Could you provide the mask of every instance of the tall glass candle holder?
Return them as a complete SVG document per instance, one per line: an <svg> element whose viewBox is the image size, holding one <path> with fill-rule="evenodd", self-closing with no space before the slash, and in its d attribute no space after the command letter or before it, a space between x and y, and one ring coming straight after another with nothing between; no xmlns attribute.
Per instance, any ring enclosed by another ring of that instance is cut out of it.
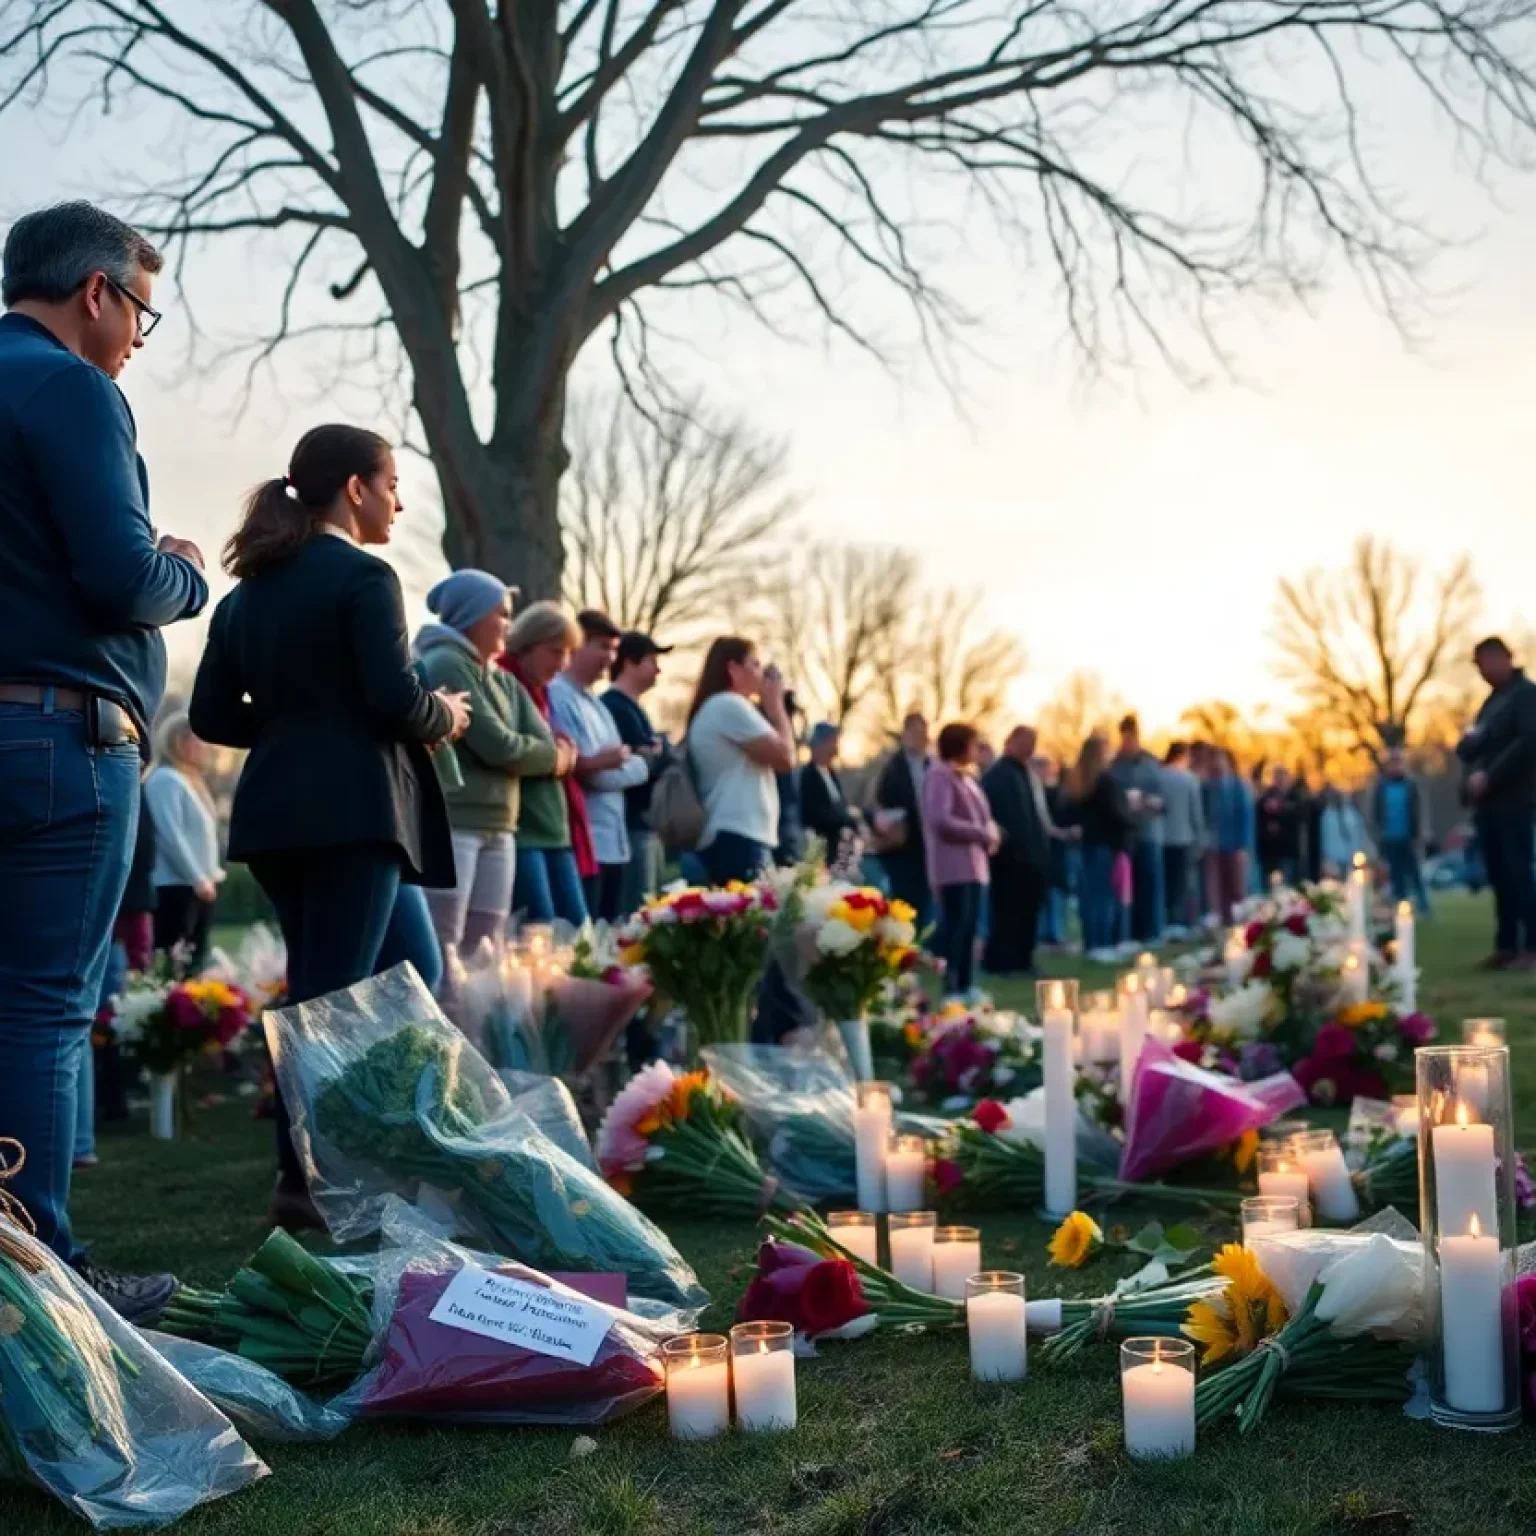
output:
<svg viewBox="0 0 1536 1536"><path fill-rule="evenodd" d="M833 1211L826 1214L825 1223L829 1234L838 1244L857 1257L872 1265L879 1266L879 1241L878 1218L868 1211Z"/></svg>
<svg viewBox="0 0 1536 1536"><path fill-rule="evenodd" d="M934 1291L933 1268L934 1235L937 1225L937 1214L931 1210L892 1214L887 1218L890 1254L890 1271L899 1282L917 1291L930 1294Z"/></svg>
<svg viewBox="0 0 1536 1536"><path fill-rule="evenodd" d="M920 1211L924 1206L928 1147L924 1138L914 1135L896 1135L891 1137L887 1150L885 1169L886 1191L886 1211L891 1212Z"/></svg>
<svg viewBox="0 0 1536 1536"><path fill-rule="evenodd" d="M1125 1441L1128 1454L1136 1459L1173 1459L1194 1453L1196 1434L1194 1345L1186 1339L1139 1337L1123 1340L1120 1352Z"/></svg>
<svg viewBox="0 0 1536 1536"><path fill-rule="evenodd" d="M730 1421L729 1341L721 1334L692 1334L665 1340L660 1348L666 1382L669 1424L673 1437L687 1441L715 1438L728 1430Z"/></svg>
<svg viewBox="0 0 1536 1536"><path fill-rule="evenodd" d="M1073 978L1037 982L1037 1010L1043 1037L1042 1066L1045 1118L1044 1210L1059 1221L1075 1208L1077 1192L1074 1039L1078 1007L1078 982Z"/></svg>
<svg viewBox="0 0 1536 1536"><path fill-rule="evenodd" d="M1431 1416L1440 1424L1498 1432L1516 1427L1521 1417L1520 1341L1516 1299L1517 1255L1514 1140L1508 1050L1502 1046L1436 1046L1416 1051L1416 1077L1420 1112L1419 1165L1424 1253Z"/></svg>
<svg viewBox="0 0 1536 1536"><path fill-rule="evenodd" d="M1101 990L1082 994L1080 1002L1079 1029L1082 1062L1085 1066L1114 1064L1119 1061L1121 1026L1117 992Z"/></svg>
<svg viewBox="0 0 1536 1536"><path fill-rule="evenodd" d="M886 1155L894 1116L891 1084L878 1081L862 1081L857 1084L854 1114L856 1191L860 1210L879 1213L886 1208Z"/></svg>
<svg viewBox="0 0 1536 1536"><path fill-rule="evenodd" d="M964 1300L966 1295L965 1283L970 1276L981 1271L981 1241L979 1229L967 1226L944 1226L935 1228L932 1252L933 1294L952 1300Z"/></svg>
<svg viewBox="0 0 1536 1536"><path fill-rule="evenodd" d="M1310 1183L1299 1157L1288 1142L1273 1143L1261 1141L1257 1154L1259 1194L1265 1197L1294 1199L1298 1206L1298 1224L1303 1227L1310 1226Z"/></svg>
<svg viewBox="0 0 1536 1536"><path fill-rule="evenodd" d="M737 1428L747 1432L794 1429L797 1422L797 1408L793 1326L786 1322L758 1321L734 1324L730 1332L731 1363Z"/></svg>
<svg viewBox="0 0 1536 1536"><path fill-rule="evenodd" d="M1293 1196L1262 1196L1242 1198L1240 1208L1243 1243L1245 1247L1251 1247L1255 1240L1298 1229L1300 1202Z"/></svg>
<svg viewBox="0 0 1536 1536"><path fill-rule="evenodd" d="M1150 973L1139 969L1122 977L1118 986L1120 1028L1119 1033L1119 1095L1122 1104L1129 1104L1135 1079L1135 1072L1148 1031L1150 1008L1149 994L1150 978L1156 975L1155 967Z"/></svg>
<svg viewBox="0 0 1536 1536"><path fill-rule="evenodd" d="M972 1377L979 1381L1022 1381L1027 1376L1027 1343L1024 1275L1005 1271L985 1271L968 1276L964 1282Z"/></svg>
<svg viewBox="0 0 1536 1536"><path fill-rule="evenodd" d="M1464 1045L1483 1047L1501 1046L1507 1044L1506 1023L1502 1017L1465 1018L1461 1023L1462 1041Z"/></svg>

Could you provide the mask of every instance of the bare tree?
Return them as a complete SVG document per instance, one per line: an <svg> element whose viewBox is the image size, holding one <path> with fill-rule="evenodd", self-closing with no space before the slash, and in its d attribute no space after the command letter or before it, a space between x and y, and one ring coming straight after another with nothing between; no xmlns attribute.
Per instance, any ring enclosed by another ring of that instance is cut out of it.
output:
<svg viewBox="0 0 1536 1536"><path fill-rule="evenodd" d="M740 423L712 421L698 406L669 411L658 419L638 412L622 397L615 398L604 416L575 414L572 463L561 492L565 553L564 594L573 607L600 607L624 627L650 632L694 630L704 619L728 614L755 590L773 559L772 541L787 534L796 503L780 486L785 462L782 448L756 440Z"/></svg>
<svg viewBox="0 0 1536 1536"><path fill-rule="evenodd" d="M1385 542L1366 536L1356 544L1349 566L1337 573L1312 570L1299 580L1280 580L1275 633L1282 673L1318 720L1349 739L1355 748L1377 761L1385 748L1405 741L1437 701L1471 643L1471 631L1481 603L1469 557L1463 556L1440 575L1426 579L1418 563Z"/></svg>
<svg viewBox="0 0 1536 1536"><path fill-rule="evenodd" d="M1075 760L1085 739L1095 731L1108 732L1128 711L1122 699L1107 688L1102 678L1096 673L1079 671L1068 675L1054 697L1039 711L1037 728L1042 750L1064 761Z"/></svg>
<svg viewBox="0 0 1536 1536"><path fill-rule="evenodd" d="M798 553L766 586L762 603L764 631L803 708L837 722L856 736L887 678L905 668L910 626L919 601L916 558L904 550L864 546L813 545Z"/></svg>
<svg viewBox="0 0 1536 1536"><path fill-rule="evenodd" d="M1370 90L1402 80L1457 134L1467 163L1524 161L1536 122L1526 0L1291 0L1142 0L1083 8L1040 0L896 0L814 7L800 0L154 0L0 0L0 108L150 107L179 121L183 163L146 190L139 215L185 259L206 241L254 233L285 275L277 314L251 351L253 373L288 338L331 336L354 374L391 376L441 482L448 558L491 568L545 596L561 590L559 483L566 469L567 375L593 339L607 340L625 386L641 399L666 393L656 349L666 344L669 299L710 295L787 334L811 326L889 360L918 344L942 364L968 315L939 281L947 253L977 242L976 218L989 218L1019 263L1045 268L1072 340L1094 367L1124 367L1150 351L1186 378L1226 362L1219 327L1234 299L1306 297L1347 263L1375 302L1401 324L1431 242L1390 193L1392 127L1369 110ZM1103 151L1107 138L1136 135L1135 163Z"/></svg>

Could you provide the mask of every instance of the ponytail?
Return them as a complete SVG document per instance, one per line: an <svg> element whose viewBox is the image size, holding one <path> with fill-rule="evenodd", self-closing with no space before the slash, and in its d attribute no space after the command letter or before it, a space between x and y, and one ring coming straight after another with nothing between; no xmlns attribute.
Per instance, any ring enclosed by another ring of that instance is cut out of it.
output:
<svg viewBox="0 0 1536 1536"><path fill-rule="evenodd" d="M303 546L353 477L366 480L377 473L389 448L387 441L371 431L346 425L323 425L306 432L294 449L287 475L258 484L247 496L240 525L224 547L223 566L231 576L242 580L287 560Z"/></svg>

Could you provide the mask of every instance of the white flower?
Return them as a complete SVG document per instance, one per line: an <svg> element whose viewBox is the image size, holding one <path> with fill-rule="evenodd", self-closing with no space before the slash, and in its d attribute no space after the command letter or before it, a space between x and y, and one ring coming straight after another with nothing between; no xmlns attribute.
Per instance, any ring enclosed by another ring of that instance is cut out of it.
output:
<svg viewBox="0 0 1536 1536"><path fill-rule="evenodd" d="M1399 1047L1397 1042L1388 1040L1378 1045L1374 1049L1373 1054L1375 1058L1384 1062L1395 1062L1399 1055Z"/></svg>
<svg viewBox="0 0 1536 1536"><path fill-rule="evenodd" d="M811 888L804 896L804 908L806 919L813 924L820 924L825 922L832 907L844 898L850 887L840 882L828 882Z"/></svg>
<svg viewBox="0 0 1536 1536"><path fill-rule="evenodd" d="M1257 982L1250 982L1237 990L1213 1002L1210 1007L1210 1020L1212 1025L1241 1039L1255 1039L1260 1033L1274 1003L1273 994L1267 985Z"/></svg>
<svg viewBox="0 0 1536 1536"><path fill-rule="evenodd" d="M723 890L712 889L704 892L703 903L708 911L715 914L735 914L741 909L743 904L741 895Z"/></svg>
<svg viewBox="0 0 1536 1536"><path fill-rule="evenodd" d="M821 953L830 956L845 956L854 952L863 941L863 936L848 924L840 919L833 919L822 924L816 935L817 946Z"/></svg>
<svg viewBox="0 0 1536 1536"><path fill-rule="evenodd" d="M1306 965L1311 955L1311 946L1308 940L1283 929L1275 939L1272 949L1272 964L1275 971L1285 973L1300 970Z"/></svg>
<svg viewBox="0 0 1536 1536"><path fill-rule="evenodd" d="M678 924L680 919L675 907L669 905L649 909L647 913L647 922L653 926L666 926Z"/></svg>
<svg viewBox="0 0 1536 1536"><path fill-rule="evenodd" d="M1229 977L1239 984L1246 982L1251 973L1254 962L1254 951L1245 949L1239 952L1234 952L1226 958Z"/></svg>
<svg viewBox="0 0 1536 1536"><path fill-rule="evenodd" d="M912 923L887 915L876 922L875 931L880 941L889 946L909 946L915 941L916 933L915 927Z"/></svg>

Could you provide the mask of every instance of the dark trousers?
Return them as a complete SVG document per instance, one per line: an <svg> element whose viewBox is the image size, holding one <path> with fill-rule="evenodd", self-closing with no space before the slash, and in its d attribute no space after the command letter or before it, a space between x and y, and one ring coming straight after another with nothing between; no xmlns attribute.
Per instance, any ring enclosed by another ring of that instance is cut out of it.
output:
<svg viewBox="0 0 1536 1536"><path fill-rule="evenodd" d="M1382 841L1381 852L1388 868L1390 884L1394 901L1412 901L1421 917L1431 913L1431 903L1423 877L1422 868L1417 848L1413 841L1393 839Z"/></svg>
<svg viewBox="0 0 1536 1536"><path fill-rule="evenodd" d="M1133 895L1132 908L1132 937L1140 944L1155 945L1161 940L1166 923L1163 856L1162 846L1142 840L1132 850Z"/></svg>
<svg viewBox="0 0 1536 1536"><path fill-rule="evenodd" d="M950 995L959 995L970 991L973 982L974 954L983 887L978 881L940 886L941 922L938 951L945 964L945 992Z"/></svg>
<svg viewBox="0 0 1536 1536"><path fill-rule="evenodd" d="M1198 913L1192 910L1191 871L1191 849L1187 846L1165 845L1163 849L1164 882L1167 913L1170 922L1181 927L1191 927L1198 919Z"/></svg>
<svg viewBox="0 0 1536 1536"><path fill-rule="evenodd" d="M882 855L881 864L887 878L892 899L899 900L910 906L917 915L915 920L919 933L928 925L932 917L931 908L932 895L927 879L924 855L920 847L915 854L905 849L900 852Z"/></svg>
<svg viewBox="0 0 1536 1536"><path fill-rule="evenodd" d="M382 845L356 845L253 857L249 867L275 909L287 949L289 1003L300 1003L354 984L373 974L401 884L398 853ZM287 1192L304 1192L307 1181L291 1140L291 1120L279 1087L275 1102L275 1123L280 1186Z"/></svg>
<svg viewBox="0 0 1536 1536"><path fill-rule="evenodd" d="M156 950L168 953L181 946L186 957L185 970L190 976L200 973L206 963L213 905L201 899L193 887L183 884L157 887L154 920L154 945Z"/></svg>
<svg viewBox="0 0 1536 1536"><path fill-rule="evenodd" d="M983 969L997 976L1032 972L1040 914L1047 888L1047 869L1007 858L996 858L991 863L990 918L983 958Z"/></svg>
<svg viewBox="0 0 1536 1536"><path fill-rule="evenodd" d="M107 969L113 924L127 881L140 808L137 746L92 746L82 713L4 702L0 707L0 1137L15 1138L25 1149L25 1161L6 1184L35 1222L38 1238L66 1261L77 1256L67 1211L78 1114L78 1075Z"/></svg>
<svg viewBox="0 0 1536 1536"><path fill-rule="evenodd" d="M612 923L617 922L623 914L622 910L627 864L599 865L599 873L582 880L588 913L592 919Z"/></svg>
<svg viewBox="0 0 1536 1536"><path fill-rule="evenodd" d="M1496 950L1501 953L1536 952L1536 875L1533 871L1533 861L1536 857L1536 837L1530 807L1514 807L1507 809L1484 809L1477 814L1476 823L1496 907Z"/></svg>

